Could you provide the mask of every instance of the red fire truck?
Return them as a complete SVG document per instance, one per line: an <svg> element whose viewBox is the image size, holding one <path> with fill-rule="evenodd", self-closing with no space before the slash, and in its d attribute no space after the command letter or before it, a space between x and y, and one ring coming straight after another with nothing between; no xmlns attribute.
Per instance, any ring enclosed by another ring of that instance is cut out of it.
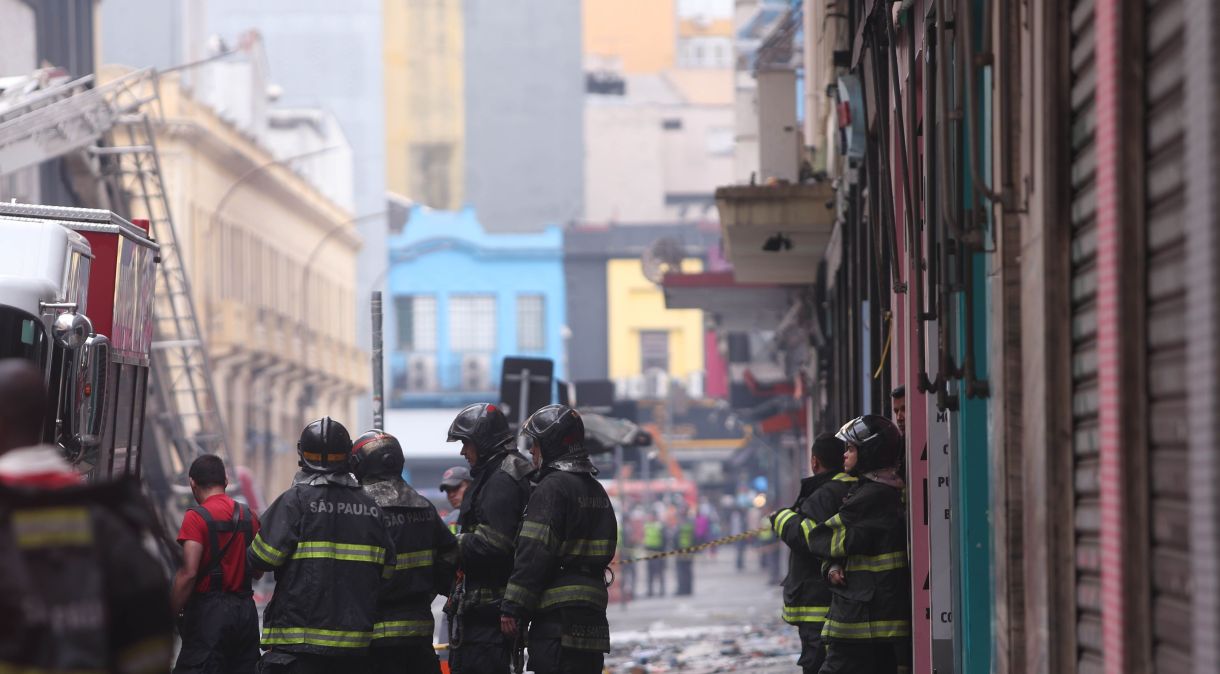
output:
<svg viewBox="0 0 1220 674"><path fill-rule="evenodd" d="M92 479L141 474L145 411L153 333L154 289L159 248L139 222L133 224L109 211L19 204L0 204L0 358L20 357L36 363L45 374L52 400L43 439L60 445L66 458Z"/></svg>

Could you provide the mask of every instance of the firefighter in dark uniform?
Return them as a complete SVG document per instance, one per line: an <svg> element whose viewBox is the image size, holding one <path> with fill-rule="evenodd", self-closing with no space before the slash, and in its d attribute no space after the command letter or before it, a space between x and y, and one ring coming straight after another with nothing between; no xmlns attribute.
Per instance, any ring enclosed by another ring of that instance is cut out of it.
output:
<svg viewBox="0 0 1220 674"><path fill-rule="evenodd" d="M463 578L455 587L449 603L452 619L450 667L457 674L499 674L509 670L511 645L500 632L500 604L512 569L514 541L530 491L528 476L534 471L531 463L515 450L515 440L504 415L495 405L483 403L469 406L459 413L449 429L448 441L462 443L462 455L470 463L472 482L462 502L459 519L459 564Z"/></svg>
<svg viewBox="0 0 1220 674"><path fill-rule="evenodd" d="M380 509L349 471L351 444L349 434L341 424L326 416L306 426L298 443L301 471L294 477L292 486L275 500L261 517L262 527L249 548L248 563L258 570L275 572L276 590L264 613L262 645L266 651L260 663L260 671L319 674L367 671L367 651L373 636L378 597L383 581L392 575L396 563L393 544L382 519Z"/></svg>
<svg viewBox="0 0 1220 674"><path fill-rule="evenodd" d="M522 429L523 440L530 442L534 464L539 468L539 480L528 504L517 542L513 572L504 595L502 625L505 635L515 638L528 620L529 666L536 674L594 674L602 672L604 653L609 651L609 630L606 613L608 598L606 572L614 556L617 539L617 525L611 501L595 476L597 472L584 448L584 425L579 413L563 405L551 405L534 412Z"/></svg>
<svg viewBox="0 0 1220 674"><path fill-rule="evenodd" d="M909 575L903 490L905 486L896 469L902 444L901 432L893 422L879 415L863 415L845 424L836 436L845 442L844 469L858 480L835 515L820 523L807 524L799 513L791 518L784 530L794 526L808 531L809 551L825 561L826 574L833 598L821 633L828 650L821 674L855 674L892 673L898 668L899 650L910 641L911 628Z"/></svg>
<svg viewBox="0 0 1220 674"><path fill-rule="evenodd" d="M456 539L443 523L434 506L403 480L404 457L398 439L380 430L372 430L357 438L352 447L352 469L365 491L378 505L394 543L396 564L393 577L383 588L379 597L377 619L370 651L370 672L381 674L396 672L417 672L423 674L439 674L440 666L432 641L434 625L430 604L434 598L447 592L456 566Z"/></svg>
<svg viewBox="0 0 1220 674"><path fill-rule="evenodd" d="M822 561L809 551L808 534L816 523L824 522L836 514L857 478L843 472L844 443L831 433L818 435L813 444L811 462L813 475L801 481L800 495L792 508L781 510L772 516L773 530L790 550L788 573L783 582L784 606L782 616L784 621L797 627L803 649L797 663L805 674L817 674L825 660L826 650L821 638L822 628L831 603L831 592L822 574Z"/></svg>
<svg viewBox="0 0 1220 674"><path fill-rule="evenodd" d="M174 578L170 607L175 615L185 609L181 628L182 644L173 673L254 674L259 658L259 623L251 588L251 575L247 572L246 550L258 529L258 520L248 508L225 494L227 482L224 460L213 454L205 454L194 460L188 473L192 492L197 504L186 511L177 539L183 547L183 563Z"/></svg>
<svg viewBox="0 0 1220 674"><path fill-rule="evenodd" d="M172 621L169 606L169 583L158 560L143 545L162 525L154 518L137 481L128 479L82 486L79 473L64 460L57 446L41 443L44 415L49 405L42 372L24 360L0 360L0 570L0 622L4 623L0 646L0 672L122 672L126 674L163 674L170 668L173 644Z"/></svg>

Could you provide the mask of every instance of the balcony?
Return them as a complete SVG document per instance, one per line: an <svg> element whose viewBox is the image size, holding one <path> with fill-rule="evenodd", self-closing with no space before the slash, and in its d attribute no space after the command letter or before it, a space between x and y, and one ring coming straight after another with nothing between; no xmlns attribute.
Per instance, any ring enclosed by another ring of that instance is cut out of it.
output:
<svg viewBox="0 0 1220 674"><path fill-rule="evenodd" d="M736 186L720 187L715 194L726 255L733 266L735 279L742 283L801 285L815 283L817 266L829 241L835 220L834 202L835 192L829 181L810 184L791 184Z"/></svg>

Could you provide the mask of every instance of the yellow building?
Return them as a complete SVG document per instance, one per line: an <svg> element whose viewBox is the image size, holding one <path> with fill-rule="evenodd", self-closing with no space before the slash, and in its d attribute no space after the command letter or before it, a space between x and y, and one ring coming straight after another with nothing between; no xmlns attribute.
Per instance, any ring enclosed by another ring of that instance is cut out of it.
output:
<svg viewBox="0 0 1220 674"><path fill-rule="evenodd" d="M386 156L386 189L413 201L440 209L457 210L463 203L465 141L464 40L462 0L386 0L383 4L383 34Z"/></svg>
<svg viewBox="0 0 1220 674"><path fill-rule="evenodd" d="M678 26L677 12L674 0L583 0L583 30L584 52L587 60L593 65L618 66L623 74L654 74L674 67Z"/></svg>
<svg viewBox="0 0 1220 674"><path fill-rule="evenodd" d="M160 82L165 121L156 129L163 174L198 313L213 366L213 379L227 428L233 463L250 468L264 497L280 492L298 466L294 447L305 422L327 414L347 424L354 420L356 396L367 395L370 373L367 353L356 346L355 303L356 255L361 243L350 212L326 198L298 172L278 163L264 146L185 92L172 74Z"/></svg>
<svg viewBox="0 0 1220 674"><path fill-rule="evenodd" d="M671 310L666 308L663 290L644 276L639 258L609 260L606 267L607 278L609 343L609 374L612 379L622 381L637 378L654 369L666 372L671 378L684 379L699 375L704 369L704 328L702 311L696 310ZM683 272L692 273L702 271L702 261L696 258L687 258L682 265Z"/></svg>

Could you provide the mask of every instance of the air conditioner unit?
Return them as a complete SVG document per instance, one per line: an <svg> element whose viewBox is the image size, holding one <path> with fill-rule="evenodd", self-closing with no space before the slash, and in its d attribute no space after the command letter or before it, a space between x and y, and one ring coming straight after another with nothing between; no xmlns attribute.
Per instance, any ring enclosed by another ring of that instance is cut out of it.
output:
<svg viewBox="0 0 1220 674"><path fill-rule="evenodd" d="M489 354L464 354L461 358L461 391L486 391L492 389L491 378L491 358Z"/></svg>
<svg viewBox="0 0 1220 674"><path fill-rule="evenodd" d="M667 397L669 392L669 376L667 372L658 368L653 368L646 371L643 376L644 380L644 398L659 399Z"/></svg>
<svg viewBox="0 0 1220 674"><path fill-rule="evenodd" d="M437 387L436 376L436 360L434 354L410 354L407 360L406 387L409 392L428 392L435 391Z"/></svg>

